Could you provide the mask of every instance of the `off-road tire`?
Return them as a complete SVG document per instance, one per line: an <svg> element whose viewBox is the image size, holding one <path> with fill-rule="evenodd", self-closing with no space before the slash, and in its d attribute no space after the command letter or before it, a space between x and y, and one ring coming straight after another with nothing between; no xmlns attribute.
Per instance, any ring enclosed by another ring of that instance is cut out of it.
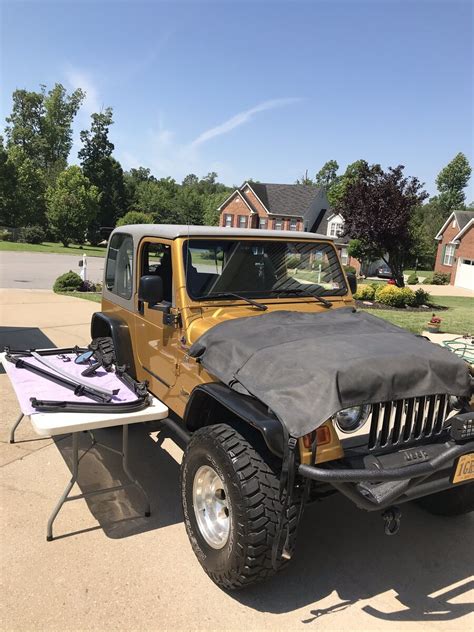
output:
<svg viewBox="0 0 474 632"><path fill-rule="evenodd" d="M456 516L465 514L474 511L474 483L468 483L421 498L416 501L423 509L434 515L447 516Z"/></svg>
<svg viewBox="0 0 474 632"><path fill-rule="evenodd" d="M271 458L264 458L236 429L224 424L219 424L200 429L194 433L185 451L181 467L181 491L185 525L194 552L209 577L219 586L225 589L240 589L266 579L285 566L288 560L281 557L286 532L286 519L284 533L274 569L272 562L272 547L282 511L280 499L278 469L269 465ZM212 466L227 488L231 524L229 538L222 549L214 549L206 542L199 529L193 504L193 484L196 471L204 465ZM298 502L293 501L289 508L289 533L288 550L292 552L295 546L297 528L300 514Z"/></svg>
<svg viewBox="0 0 474 632"><path fill-rule="evenodd" d="M97 355L102 356L107 363L111 362L115 363L116 361L114 345L113 341L111 337L98 337L94 338L89 346L90 349L98 352Z"/></svg>

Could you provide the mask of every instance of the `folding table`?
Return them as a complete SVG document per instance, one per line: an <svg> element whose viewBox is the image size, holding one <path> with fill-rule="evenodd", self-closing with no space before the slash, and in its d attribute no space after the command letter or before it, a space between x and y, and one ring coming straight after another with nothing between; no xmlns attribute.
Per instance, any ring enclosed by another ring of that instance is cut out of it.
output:
<svg viewBox="0 0 474 632"><path fill-rule="evenodd" d="M24 416L29 416L34 430L39 435L52 437L64 434L72 434L72 446L73 470L71 478L55 507L47 523L47 540L51 541L53 537L53 524L62 506L66 502L108 492L118 491L132 485L139 489L145 499L145 516L150 516L150 505L146 492L130 471L129 462L129 425L136 423L165 419L168 415L168 408L159 400L153 397L151 405L141 411L114 414L106 413L49 412L45 413L32 411L26 409L19 392L19 387L12 377L11 363L6 360L4 353L0 353L0 360L9 376L22 408L22 412L12 428L9 442L14 443L14 433ZM69 495L78 477L80 461L93 445L98 445L114 453L121 455L123 470L130 482L122 485L99 489L71 496ZM122 447L121 451L96 441L93 431L115 426L122 426ZM80 432L88 432L92 440L91 446L79 456L79 436Z"/></svg>

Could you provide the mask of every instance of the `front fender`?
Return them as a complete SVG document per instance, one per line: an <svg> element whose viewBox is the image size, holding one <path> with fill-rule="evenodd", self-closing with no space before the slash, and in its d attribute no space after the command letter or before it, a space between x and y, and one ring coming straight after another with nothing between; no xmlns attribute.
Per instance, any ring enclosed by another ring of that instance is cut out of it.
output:
<svg viewBox="0 0 474 632"><path fill-rule="evenodd" d="M189 431L194 431L201 427L226 420L218 417L227 411L260 432L269 450L278 457L282 457L284 452L284 435L281 423L268 409L256 399L239 393L220 383L211 383L198 386L192 392L184 413L184 422Z"/></svg>

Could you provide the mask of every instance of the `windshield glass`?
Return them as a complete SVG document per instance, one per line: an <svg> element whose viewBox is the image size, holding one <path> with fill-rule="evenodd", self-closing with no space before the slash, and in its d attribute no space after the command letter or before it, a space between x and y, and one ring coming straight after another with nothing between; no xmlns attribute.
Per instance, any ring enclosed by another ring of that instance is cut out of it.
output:
<svg viewBox="0 0 474 632"><path fill-rule="evenodd" d="M225 239L219 240L191 239L184 244L184 261L186 272L186 282L188 294L194 299L209 299L218 294L233 293L251 297L296 296L312 293L318 296L334 296L345 295L347 291L343 273L335 250L331 244L306 241L297 242L280 240L239 240Z"/></svg>

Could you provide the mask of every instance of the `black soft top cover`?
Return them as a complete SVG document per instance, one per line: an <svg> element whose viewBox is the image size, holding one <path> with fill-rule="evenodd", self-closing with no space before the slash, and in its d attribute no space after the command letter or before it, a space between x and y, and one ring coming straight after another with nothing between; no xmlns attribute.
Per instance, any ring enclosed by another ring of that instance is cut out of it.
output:
<svg viewBox="0 0 474 632"><path fill-rule="evenodd" d="M300 437L317 428L336 412L351 406L437 394L470 395L470 378L467 364L450 351L374 316L343 307L322 313L304 313L283 311L232 320L217 325L205 333L191 347L188 355L199 358L207 371L238 392L254 396L270 408L287 428L290 435Z"/></svg>

